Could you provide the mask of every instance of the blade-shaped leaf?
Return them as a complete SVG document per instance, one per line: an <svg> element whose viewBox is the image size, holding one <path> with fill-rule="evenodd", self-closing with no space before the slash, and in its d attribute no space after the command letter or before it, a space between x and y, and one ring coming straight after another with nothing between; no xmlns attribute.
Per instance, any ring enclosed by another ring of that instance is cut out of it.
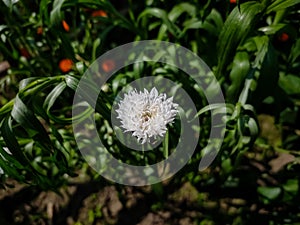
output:
<svg viewBox="0 0 300 225"><path fill-rule="evenodd" d="M23 102L19 97L17 94L15 101L15 103L12 110L11 115L16 121L28 131L30 132L30 129L34 137L36 135L42 138L41 140L45 143L51 143L51 142L47 133L44 127L43 126L34 114Z"/></svg>
<svg viewBox="0 0 300 225"><path fill-rule="evenodd" d="M270 4L267 8L266 12L269 13L273 12L274 11L285 9L289 7L293 6L300 3L300 0L276 0L278 1L274 1L271 5Z"/></svg>
<svg viewBox="0 0 300 225"><path fill-rule="evenodd" d="M237 97L238 92L239 92L242 85L242 83L245 79L245 78L249 71L250 67L249 56L247 52L238 52L235 56L233 62L233 66L230 75L231 84L228 89L228 97L229 101L235 102Z"/></svg>
<svg viewBox="0 0 300 225"><path fill-rule="evenodd" d="M18 142L13 132L12 125L12 120L10 116L8 116L2 121L1 126L1 134L8 148L14 157L24 166L28 164L28 161L24 154L23 154Z"/></svg>
<svg viewBox="0 0 300 225"><path fill-rule="evenodd" d="M243 40L251 31L263 12L264 6L260 3L252 1L241 4L241 8L239 11L238 7L235 7L228 17L224 24L223 28L219 36L219 39L217 44L219 49L218 56L218 65L216 75L218 79L221 78L222 75L227 66L232 59L235 51L238 46Z"/></svg>
<svg viewBox="0 0 300 225"><path fill-rule="evenodd" d="M63 4L66 0L55 0L53 3L53 8L50 14L50 18L51 24L57 25L57 24L61 23L61 22L63 19L63 15L62 13L64 12L61 12L61 8Z"/></svg>
<svg viewBox="0 0 300 225"><path fill-rule="evenodd" d="M149 8L147 9L146 9L139 15L138 20L144 19L149 16L153 16L162 20L162 22L166 25L168 29L171 33L172 35L177 36L180 32L179 28L168 18L168 15L165 10L164 10L157 8Z"/></svg>

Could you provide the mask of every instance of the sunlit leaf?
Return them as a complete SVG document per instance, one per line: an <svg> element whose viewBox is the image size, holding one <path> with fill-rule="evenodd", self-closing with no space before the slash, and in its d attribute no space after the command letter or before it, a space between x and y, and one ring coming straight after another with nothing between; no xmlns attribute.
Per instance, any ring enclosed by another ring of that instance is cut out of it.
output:
<svg viewBox="0 0 300 225"><path fill-rule="evenodd" d="M300 3L300 0L275 0L274 2L267 7L267 11L265 12L270 13L274 11L285 9L289 7L294 6Z"/></svg>
<svg viewBox="0 0 300 225"><path fill-rule="evenodd" d="M228 89L228 97L229 101L235 102L238 94L246 77L246 76L249 72L250 66L249 56L247 52L237 52L237 53L234 58L231 73L230 71L230 76L231 84Z"/></svg>
<svg viewBox="0 0 300 225"><path fill-rule="evenodd" d="M157 8L147 8L149 9L145 9L140 15L139 14L138 21L144 19L145 21L146 17L152 16L161 19L163 23L167 26L167 28L171 33L172 35L176 36L178 35L180 31L178 27L173 23L172 23L168 17L168 14L164 10ZM146 25L145 23L144 26Z"/></svg>
<svg viewBox="0 0 300 225"><path fill-rule="evenodd" d="M264 197L270 200L274 200L274 199L278 198L281 193L281 188L279 187L258 187L258 189L257 189L259 194L260 194Z"/></svg>
<svg viewBox="0 0 300 225"><path fill-rule="evenodd" d="M34 136L36 135L42 137L42 140L46 143L50 143L50 141L47 132L43 126L34 114L23 102L18 96L16 96L15 103L12 110L11 114L12 116L19 124L27 129L31 129L33 137Z"/></svg>

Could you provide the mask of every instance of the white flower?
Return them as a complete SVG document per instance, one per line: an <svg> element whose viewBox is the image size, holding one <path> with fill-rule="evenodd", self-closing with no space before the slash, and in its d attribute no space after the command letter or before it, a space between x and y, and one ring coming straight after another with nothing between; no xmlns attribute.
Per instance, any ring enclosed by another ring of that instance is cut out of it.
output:
<svg viewBox="0 0 300 225"><path fill-rule="evenodd" d="M167 124L173 122L178 111L177 108L178 104L173 103L173 97L167 98L166 94L159 94L155 86L149 93L145 88L143 93L141 90L138 94L137 90L133 90L123 96L125 98L118 103L119 109L115 110L118 114L117 118L120 119L122 126L125 130L125 132L132 132L132 135L137 137L139 142L141 139L141 144L149 142L152 137L155 139L159 136L163 137L167 130Z"/></svg>

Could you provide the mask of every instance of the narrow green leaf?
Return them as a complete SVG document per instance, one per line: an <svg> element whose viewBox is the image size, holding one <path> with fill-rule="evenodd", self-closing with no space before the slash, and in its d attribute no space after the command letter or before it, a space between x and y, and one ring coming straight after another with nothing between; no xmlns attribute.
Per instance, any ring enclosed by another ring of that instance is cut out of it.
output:
<svg viewBox="0 0 300 225"><path fill-rule="evenodd" d="M138 20L139 21L142 19L146 19L146 17L151 16L153 16L162 20L162 22L166 25L168 29L171 33L172 35L176 36L180 33L180 29L169 19L167 14L166 11L158 8L149 8L147 9L146 9L139 15ZM142 25L146 26L146 24L144 24ZM145 23L145 21L143 22Z"/></svg>
<svg viewBox="0 0 300 225"><path fill-rule="evenodd" d="M167 159L169 154L169 132L167 129L163 142L163 155L165 159Z"/></svg>
<svg viewBox="0 0 300 225"><path fill-rule="evenodd" d="M53 8L50 14L50 20L51 24L55 24L56 25L60 23L62 21L63 17L61 10L61 8L65 0L54 0L53 4Z"/></svg>
<svg viewBox="0 0 300 225"><path fill-rule="evenodd" d="M194 17L196 14L196 9L195 5L190 4L190 3L185 2L174 6L170 12L169 11L168 17L172 22L176 21L179 16L183 13L187 13L192 17Z"/></svg>
<svg viewBox="0 0 300 225"><path fill-rule="evenodd" d="M292 47L290 55L288 60L290 64L291 64L295 63L300 56L300 39L297 39L295 43Z"/></svg>
<svg viewBox="0 0 300 225"><path fill-rule="evenodd" d="M230 73L230 77L231 83L229 87L227 92L228 94L228 100L231 102L236 102L237 99L236 99L242 85L249 71L250 67L250 65L249 56L247 52L237 52L234 58L233 63L232 69Z"/></svg>
<svg viewBox="0 0 300 225"><path fill-rule="evenodd" d="M11 115L14 119L30 133L31 131L33 136L38 136L42 138L41 140L46 143L51 143L51 142L46 131L43 126L33 113L23 102L19 97L19 95L17 95L15 101L15 103L12 110Z"/></svg>
<svg viewBox="0 0 300 225"><path fill-rule="evenodd" d="M256 138L259 133L259 128L257 123L254 118L249 118L247 126L248 126L250 133L251 137Z"/></svg>
<svg viewBox="0 0 300 225"><path fill-rule="evenodd" d="M272 82L268 78L268 76L272 76L274 74L269 70L273 70L277 67L274 64L276 58L272 48L270 46L269 40L268 36L262 36L260 37L254 37L253 39L256 45L257 49L256 57L253 63L252 62L252 67L247 75L242 92L240 94L238 101L245 105L248 99L248 97L251 91L254 92L259 93L258 90L260 91L261 97L265 95L266 90L265 85L266 82L268 83ZM265 82L257 82L258 79L266 81Z"/></svg>
<svg viewBox="0 0 300 225"><path fill-rule="evenodd" d="M281 188L279 187L258 187L258 189L257 189L259 194L260 194L264 197L270 200L274 200L274 199L278 198L281 193Z"/></svg>
<svg viewBox="0 0 300 225"><path fill-rule="evenodd" d="M274 24L264 27L259 28L259 31L261 31L265 33L267 35L272 35L276 33L280 30L287 26L287 24L279 23L278 24Z"/></svg>
<svg viewBox="0 0 300 225"><path fill-rule="evenodd" d="M60 82L62 83L57 84L55 88L48 94L44 102L43 107L46 108L47 113L51 113L49 112L51 107L52 107L56 100L61 94L65 89L67 86L65 82Z"/></svg>
<svg viewBox="0 0 300 225"><path fill-rule="evenodd" d="M12 120L10 116L8 116L2 121L1 126L1 134L8 148L13 155L21 164L25 166L27 163L28 165L28 161L24 154L23 154L18 142L14 134L12 127Z"/></svg>
<svg viewBox="0 0 300 225"><path fill-rule="evenodd" d="M195 116L194 118L196 118L202 114L206 112L216 110L214 109L219 109L221 108L225 110L222 112L226 113L228 111L229 113L233 111L234 107L232 104L227 104L217 103L215 104L208 105L204 107L200 110L198 112Z"/></svg>
<svg viewBox="0 0 300 225"><path fill-rule="evenodd" d="M257 22L261 15L265 7L260 3L254 1L244 2L246 3L241 4L241 8L239 11L237 6L235 7L228 17L225 22L222 30L219 36L219 39L217 45L219 50L218 55L218 64L216 74L217 79L221 78L223 73L232 59L234 53L239 45L252 30L254 26Z"/></svg>
<svg viewBox="0 0 300 225"><path fill-rule="evenodd" d="M35 81L40 82L41 80L41 78L39 77L29 77L31 78L27 78L20 81L19 86L19 91L20 91L27 87L27 86Z"/></svg>
<svg viewBox="0 0 300 225"><path fill-rule="evenodd" d="M50 0L41 0L39 6L39 15L42 17L45 24L49 24L50 19L48 11L48 5L51 4L52 1Z"/></svg>
<svg viewBox="0 0 300 225"><path fill-rule="evenodd" d="M266 13L268 14L275 11L285 9L289 7L294 6L300 3L300 0L277 0L272 3L272 4L267 7Z"/></svg>
<svg viewBox="0 0 300 225"><path fill-rule="evenodd" d="M101 40L102 39L98 38L94 41L92 51L92 60L90 61L95 61L97 59L97 55L96 52L98 47L100 46Z"/></svg>
<svg viewBox="0 0 300 225"><path fill-rule="evenodd" d="M67 75L66 77L65 75L65 81L68 87L72 89L74 91L76 91L78 83L79 83L79 80L76 78L72 76Z"/></svg>
<svg viewBox="0 0 300 225"><path fill-rule="evenodd" d="M0 108L0 120L1 122L2 118L6 116L6 114L10 113L11 109L12 110L14 102L14 99L11 100L3 106Z"/></svg>

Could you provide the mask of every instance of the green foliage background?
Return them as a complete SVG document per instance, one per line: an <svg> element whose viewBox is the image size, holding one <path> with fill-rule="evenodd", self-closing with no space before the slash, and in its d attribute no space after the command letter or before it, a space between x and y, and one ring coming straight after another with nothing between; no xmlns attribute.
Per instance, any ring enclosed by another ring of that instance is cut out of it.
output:
<svg viewBox="0 0 300 225"><path fill-rule="evenodd" d="M209 190L213 192L248 192L248 204L253 203L264 206L275 212L267 217L268 224L292 224L299 216L299 202L300 88L300 15L299 0L281 0L239 1L235 4L225 0L187 1L158 1L154 0L140 1L110 1L76 0L35 1L31 0L15 1L0 1L1 22L0 29L0 61L9 61L10 69L1 73L0 120L0 166L3 171L1 178L3 188L8 177L46 190L51 189L55 191L60 187L67 184L69 179L85 172L94 179L103 180L89 169L79 153L74 137L71 124L82 118L71 118L73 96L79 80L85 71L98 56L115 47L133 41L154 39L177 43L189 49L201 57L212 69L221 85L226 99L226 110L218 104L208 106L206 100L200 97L196 103L201 124L201 134L199 143L195 153L188 165L172 180L175 186L188 180L200 190ZM100 125L99 132L108 146L118 150L114 153L122 157L124 153L111 134L109 110L114 98L123 85L146 74L154 76L166 76L180 84L189 92L203 97L203 93L179 71L167 65L145 63L121 70L108 83L105 97L100 95L97 118ZM217 158L207 171L198 171L198 165L201 158L210 148L210 144L206 149L210 116L221 116L226 122L225 138ZM279 173L271 174L267 170L259 171L253 168L243 168L250 161L259 162L268 166L268 162L282 152L294 156L294 160L285 165ZM277 127L269 134L261 133L257 116L262 114L271 115ZM242 206L240 213L232 218L229 214L227 221L251 221L251 214ZM64 73L59 68L59 61L65 58L71 59L74 63L72 69ZM129 162L139 161L141 156L128 153ZM103 10L107 16L91 16L95 10ZM164 155L160 155L149 155L149 160L157 160ZM62 25L64 19L71 29L66 31ZM275 177L277 182L270 182L271 175ZM279 206L284 208L282 212L276 210ZM211 217L208 221L218 221ZM155 185L154 191L160 189ZM263 180L258 185L257 180Z"/></svg>

